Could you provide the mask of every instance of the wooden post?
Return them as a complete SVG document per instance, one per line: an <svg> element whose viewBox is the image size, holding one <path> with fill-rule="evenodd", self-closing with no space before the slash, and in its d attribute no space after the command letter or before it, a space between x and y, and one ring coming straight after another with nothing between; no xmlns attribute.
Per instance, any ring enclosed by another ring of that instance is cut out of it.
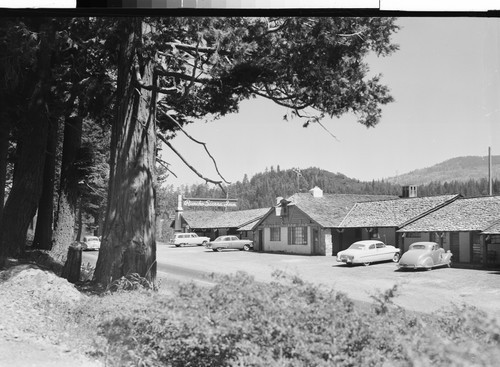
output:
<svg viewBox="0 0 500 367"><path fill-rule="evenodd" d="M485 235L480 235L480 246L482 254L482 265L485 269L488 265L488 244Z"/></svg>
<svg viewBox="0 0 500 367"><path fill-rule="evenodd" d="M81 266L82 260L82 246L76 242L69 246L68 251L67 258L63 268L61 276L66 279L71 283L75 283L79 281L80 277Z"/></svg>

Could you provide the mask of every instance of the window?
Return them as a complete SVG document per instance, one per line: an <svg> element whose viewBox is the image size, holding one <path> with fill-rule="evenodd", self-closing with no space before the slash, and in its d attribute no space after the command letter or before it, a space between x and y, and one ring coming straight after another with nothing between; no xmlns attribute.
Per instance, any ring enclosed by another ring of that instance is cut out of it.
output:
<svg viewBox="0 0 500 367"><path fill-rule="evenodd" d="M500 244L500 235L491 235L490 239L490 243L495 244Z"/></svg>
<svg viewBox="0 0 500 367"><path fill-rule="evenodd" d="M288 230L288 244L291 245L307 245L307 227L289 227Z"/></svg>
<svg viewBox="0 0 500 367"><path fill-rule="evenodd" d="M270 230L270 241L280 241L281 239L281 228L279 227L271 227Z"/></svg>
<svg viewBox="0 0 500 367"><path fill-rule="evenodd" d="M406 232L405 235L406 238L421 238L421 233L419 232Z"/></svg>
<svg viewBox="0 0 500 367"><path fill-rule="evenodd" d="M376 246L378 248L383 248L386 246L382 243L377 243Z"/></svg>

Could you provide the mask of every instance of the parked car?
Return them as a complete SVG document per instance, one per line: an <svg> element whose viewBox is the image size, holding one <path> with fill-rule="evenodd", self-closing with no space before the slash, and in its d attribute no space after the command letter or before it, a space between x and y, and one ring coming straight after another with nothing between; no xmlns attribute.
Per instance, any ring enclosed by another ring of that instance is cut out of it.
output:
<svg viewBox="0 0 500 367"><path fill-rule="evenodd" d="M214 241L209 242L206 246L208 249L212 249L214 251L220 251L223 249L237 249L247 251L253 248L253 241L249 240L242 240L235 236L229 236L221 236L217 237Z"/></svg>
<svg viewBox="0 0 500 367"><path fill-rule="evenodd" d="M451 260L452 254L449 250L445 251L440 245L434 242L416 242L411 244L408 251L404 253L399 261L398 266L399 269L431 269L436 267L445 266L451 267Z"/></svg>
<svg viewBox="0 0 500 367"><path fill-rule="evenodd" d="M87 250L99 250L100 248L101 242L98 236L84 236L82 241L80 243L84 251Z"/></svg>
<svg viewBox="0 0 500 367"><path fill-rule="evenodd" d="M400 255L400 249L397 248L391 245L387 245L380 241L376 240L365 240L354 242L348 249L338 252L336 261L345 263L349 265L356 264L363 264L367 266L374 262L391 261L398 262Z"/></svg>
<svg viewBox="0 0 500 367"><path fill-rule="evenodd" d="M171 244L177 246L175 247L179 247L183 245L199 245L197 246L205 245L210 241L210 237L199 236L195 233L176 233L172 239L170 241Z"/></svg>

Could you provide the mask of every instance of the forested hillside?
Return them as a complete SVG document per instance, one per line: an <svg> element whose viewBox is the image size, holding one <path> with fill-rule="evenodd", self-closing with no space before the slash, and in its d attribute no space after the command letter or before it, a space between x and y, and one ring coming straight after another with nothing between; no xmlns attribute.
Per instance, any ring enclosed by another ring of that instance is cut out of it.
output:
<svg viewBox="0 0 500 367"><path fill-rule="evenodd" d="M242 180L227 186L227 197L239 200L239 209L249 209L274 206L277 196L286 197L298 192L305 192L316 186L320 187L325 193L350 193L387 194L398 195L402 192L400 186L383 181L362 182L348 177L340 173L334 173L314 167L300 170L289 169L281 170L279 166L275 167L271 166L261 173L255 175L249 179L246 174ZM197 197L201 198L222 197L226 196L218 187L200 184L202 185L182 186L179 191L186 197Z"/></svg>
<svg viewBox="0 0 500 367"><path fill-rule="evenodd" d="M425 185L434 182L450 182L455 181L466 182L472 180L476 180L487 179L488 175L488 157L470 156L464 157L456 157L430 167L416 170L395 177L387 178L387 181L395 184L406 185ZM492 156L492 174L494 179L500 179L500 155Z"/></svg>
<svg viewBox="0 0 500 367"><path fill-rule="evenodd" d="M179 193L186 197L209 198L237 198L240 210L274 206L277 196L287 197L297 192L305 192L316 186L320 187L326 193L380 194L401 195L403 185L386 180L376 180L365 182L350 178L340 173L334 173L314 167L300 170L288 169L282 171L278 165L275 169L273 166L249 178L246 174L242 180L227 186L225 195L220 188L211 185L201 184L181 187L177 189L172 186L166 186L159 190L157 207L161 213L173 213L177 204L177 197ZM449 194L460 194L466 197L488 195L489 192L487 178L466 180L432 181L420 185L415 181L418 187L418 196L431 196ZM496 179L493 182L493 193L500 194L500 180Z"/></svg>

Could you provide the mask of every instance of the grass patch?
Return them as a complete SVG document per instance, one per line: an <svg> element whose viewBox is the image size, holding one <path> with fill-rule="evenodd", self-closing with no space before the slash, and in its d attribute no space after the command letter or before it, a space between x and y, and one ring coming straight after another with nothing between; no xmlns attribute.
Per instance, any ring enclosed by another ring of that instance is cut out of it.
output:
<svg viewBox="0 0 500 367"><path fill-rule="evenodd" d="M394 288L374 297L374 306L368 310L359 310L345 295L324 289L278 271L270 284L257 283L249 274L241 273L231 276L213 276L217 283L215 287L200 287L190 283L180 284L169 296L146 290L121 291L99 296L91 296L70 315L72 323L79 325L77 331L93 342L93 354L105 360L107 366L360 366L428 366L432 365L467 366L494 366L500 358L500 326L483 313L473 308L457 308L432 315L415 315L393 305L392 300L398 290Z"/></svg>

